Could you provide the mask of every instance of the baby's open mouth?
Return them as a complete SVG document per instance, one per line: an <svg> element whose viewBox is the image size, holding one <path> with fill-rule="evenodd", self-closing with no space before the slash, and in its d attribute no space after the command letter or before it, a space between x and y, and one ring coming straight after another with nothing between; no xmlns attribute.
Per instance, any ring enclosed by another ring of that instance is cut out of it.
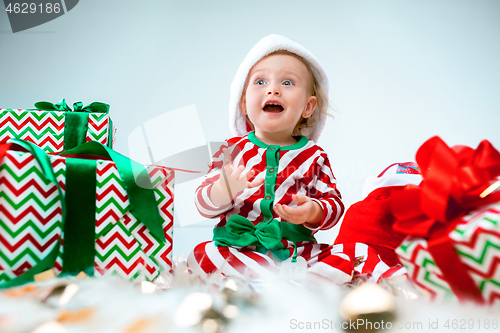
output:
<svg viewBox="0 0 500 333"><path fill-rule="evenodd" d="M284 110L284 109L280 104L276 103L269 103L264 106L263 111L268 112L274 113L278 113Z"/></svg>

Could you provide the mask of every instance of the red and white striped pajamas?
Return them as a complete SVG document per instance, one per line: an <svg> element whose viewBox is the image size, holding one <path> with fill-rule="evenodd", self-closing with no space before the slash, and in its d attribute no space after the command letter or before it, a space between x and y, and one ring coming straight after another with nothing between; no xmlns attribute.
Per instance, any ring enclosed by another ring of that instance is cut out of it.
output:
<svg viewBox="0 0 500 333"><path fill-rule="evenodd" d="M188 257L188 265L199 274L203 276L219 271L225 275L238 277L242 279L255 280L270 274L275 274L279 273L279 264L268 255L254 251L247 247L243 248L215 246L215 242L211 241L207 241L196 246ZM352 261L346 254L342 253L342 245L333 245L321 244L310 242L304 242L305 244L297 243L297 255L306 259L308 267L307 272L310 274L314 274L333 281L339 284L345 283L350 281L353 268ZM292 254L294 250L294 244L290 242L289 250Z"/></svg>
<svg viewBox="0 0 500 333"><path fill-rule="evenodd" d="M196 191L195 203L201 215L207 218L221 217L213 232L224 230L227 221L234 215L239 215L249 220L254 226L272 219L286 223L271 208L278 203L292 207L298 206L292 199L292 194L303 194L320 204L324 213L320 225L314 228L305 224L300 231L311 236L320 230L330 229L338 222L344 211L344 206L326 153L312 141L303 137L295 145L284 147L267 145L256 138L253 132L246 136L229 139L227 147L231 154L233 167L245 166L244 173L254 170L256 175L248 181L264 178L266 182L258 187L245 190L237 194L232 203L221 207L215 206L210 199L210 189L219 178L223 160L222 147L214 156L210 171ZM382 262L376 253L365 245L356 243L335 245L319 244L314 241L293 241L283 238L281 242L282 248L292 254L296 245L297 255L306 259L309 273L316 274L340 284L350 281L353 273L372 274L372 280L376 281L390 269ZM256 246L216 246L212 240L198 245L188 256L188 263L191 268L199 270L200 274L207 274L219 271L224 274L247 279L259 278L270 272L275 273L279 271L279 261L273 259L270 251L256 251ZM355 259L362 264L357 265Z"/></svg>

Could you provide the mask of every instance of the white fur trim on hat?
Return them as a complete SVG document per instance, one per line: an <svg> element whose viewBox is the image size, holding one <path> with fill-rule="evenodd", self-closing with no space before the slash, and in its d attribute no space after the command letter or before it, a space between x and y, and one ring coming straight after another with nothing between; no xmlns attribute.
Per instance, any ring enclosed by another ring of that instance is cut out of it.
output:
<svg viewBox="0 0 500 333"><path fill-rule="evenodd" d="M287 38L280 35L273 34L261 39L250 51L240 65L230 88L229 117L229 125L234 136L243 136L248 134L246 123L246 118L241 109L240 102L246 80L250 70L260 59L276 51L284 50L298 55L304 59L310 66L313 73L319 85L328 97L329 80L323 67L312 53L299 44ZM326 119L326 115L320 112L318 106L315 111L317 115L317 120L314 127L303 130L302 134L314 141L317 142L325 125ZM328 105L322 105L324 111Z"/></svg>

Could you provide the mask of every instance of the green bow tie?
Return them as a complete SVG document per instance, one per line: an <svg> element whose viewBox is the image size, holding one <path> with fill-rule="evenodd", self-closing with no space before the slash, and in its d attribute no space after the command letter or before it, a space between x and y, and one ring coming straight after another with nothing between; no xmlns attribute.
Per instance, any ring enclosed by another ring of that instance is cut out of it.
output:
<svg viewBox="0 0 500 333"><path fill-rule="evenodd" d="M316 242L311 231L301 225L297 225L286 222L282 222L275 219L261 222L256 225L244 217L237 215L233 215L228 220L225 227L219 227L214 229L214 235L213 240L216 246L228 247L231 246L243 247L253 245L259 253L265 253L272 251L273 257L283 261L291 256L290 249L286 249L281 240L285 239L295 243L305 241Z"/></svg>
<svg viewBox="0 0 500 333"><path fill-rule="evenodd" d="M232 215L226 223L226 229L229 235L233 236L233 239L224 238L216 240L222 244L217 246L240 246L242 247L252 245L259 247L263 247L268 250L275 250L283 247L281 243L282 233L277 220L273 219L269 221L260 223L255 226L254 224L244 217L237 215Z"/></svg>

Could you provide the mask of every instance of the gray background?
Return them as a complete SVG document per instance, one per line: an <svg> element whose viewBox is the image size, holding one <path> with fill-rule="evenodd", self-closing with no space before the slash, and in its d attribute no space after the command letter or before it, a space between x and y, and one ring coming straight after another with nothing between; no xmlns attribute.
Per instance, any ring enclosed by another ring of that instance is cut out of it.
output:
<svg viewBox="0 0 500 333"><path fill-rule="evenodd" d="M250 48L261 38L271 33L282 34L300 43L313 52L326 68L331 80L330 100L336 106L335 120L329 120L319 143L329 154L345 203L349 205L360 199L362 185L369 175L376 175L390 163L413 160L417 148L431 136L440 135L449 145L462 144L475 147L483 139L487 139L500 149L499 119L500 114L500 0L434 0L402 1L398 0L304 1L154 1L82 0L74 9L57 19L24 32L12 34L5 11L0 12L0 108L31 108L36 101L44 100L56 102L65 97L69 103L100 101L109 103L118 131L116 150L128 155L128 134L142 123L166 112L192 104L196 105L207 141L221 141L230 136L227 113L229 86L240 63ZM176 230L174 254L185 256L196 243L211 238L210 222ZM328 231L318 237L320 241L332 242L336 231Z"/></svg>

